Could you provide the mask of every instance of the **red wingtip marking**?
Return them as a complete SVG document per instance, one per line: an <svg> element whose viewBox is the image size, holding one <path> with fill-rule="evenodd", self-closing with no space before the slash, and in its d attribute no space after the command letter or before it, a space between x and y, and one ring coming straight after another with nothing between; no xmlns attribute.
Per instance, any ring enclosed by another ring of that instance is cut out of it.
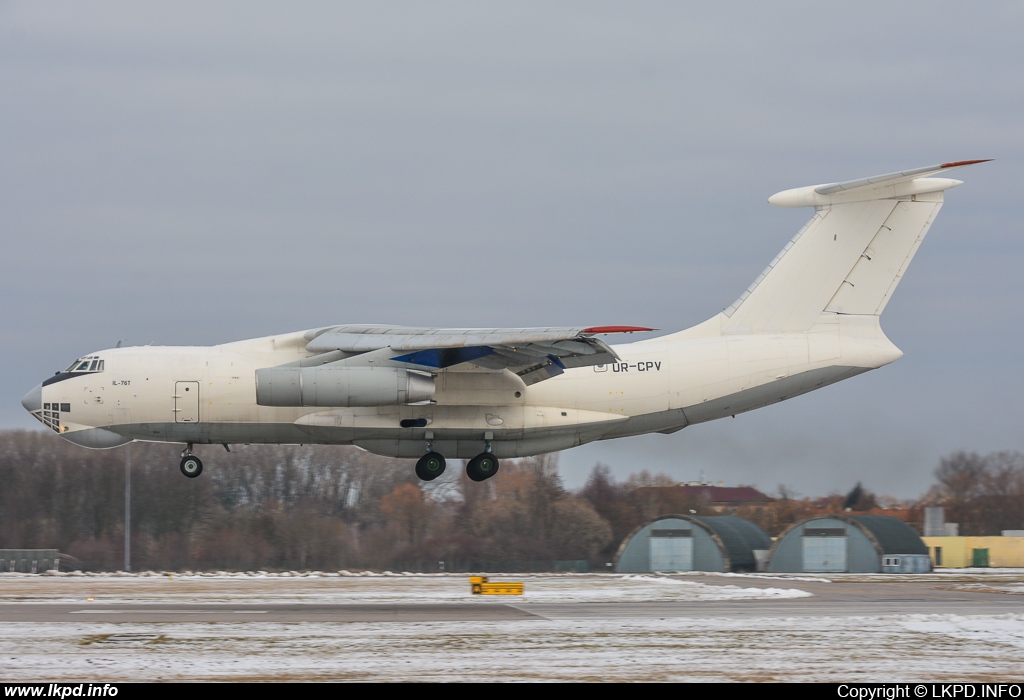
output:
<svg viewBox="0 0 1024 700"><path fill-rule="evenodd" d="M963 166L980 163L993 161L995 159L979 159L977 160L969 160L950 162L945 163L941 164L940 168L949 168Z"/></svg>
<svg viewBox="0 0 1024 700"><path fill-rule="evenodd" d="M646 332L658 330L653 328L629 326L598 326L584 329L584 333L598 334L619 333Z"/></svg>

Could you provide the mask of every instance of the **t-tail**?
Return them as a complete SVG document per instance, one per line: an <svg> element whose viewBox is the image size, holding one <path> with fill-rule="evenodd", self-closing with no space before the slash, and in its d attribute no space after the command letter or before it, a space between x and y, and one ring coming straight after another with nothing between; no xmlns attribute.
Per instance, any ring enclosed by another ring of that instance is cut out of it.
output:
<svg viewBox="0 0 1024 700"><path fill-rule="evenodd" d="M771 204L786 207L815 207L815 214L737 300L716 317L686 333L733 335L811 333L842 321L842 317L862 317L855 325L874 327L941 208L945 191L963 182L945 177L931 177L961 167L989 160L958 161L850 181L809 186L782 191L769 198Z"/></svg>

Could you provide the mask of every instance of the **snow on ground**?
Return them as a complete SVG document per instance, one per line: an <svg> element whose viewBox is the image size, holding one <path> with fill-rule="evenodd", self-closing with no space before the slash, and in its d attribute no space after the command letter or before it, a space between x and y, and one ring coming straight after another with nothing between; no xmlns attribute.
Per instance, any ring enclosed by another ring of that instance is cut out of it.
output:
<svg viewBox="0 0 1024 700"><path fill-rule="evenodd" d="M991 592L996 592L1020 595L1024 595L1024 583L1018 582L994 582L990 583L968 583L957 586L964 589Z"/></svg>
<svg viewBox="0 0 1024 700"><path fill-rule="evenodd" d="M83 602L89 599L103 603L133 603L179 602L186 596L189 603L278 603L335 604L358 603L495 603L494 596L469 596L470 585L466 574L348 576L335 574L293 575L167 575L39 576L0 573L0 602L68 603ZM498 599L502 602L529 603L699 601L805 597L812 594L795 588L770 588L711 584L684 576L592 574L534 575L500 574L489 577L493 581L523 581L525 595Z"/></svg>
<svg viewBox="0 0 1024 700"><path fill-rule="evenodd" d="M761 617L752 606L750 618L590 619L397 623L121 623L85 619L69 623L5 623L0 638L0 681L274 680L445 681L726 681L938 682L1024 680L1024 605L1020 615L917 615ZM307 603L522 602L519 598L499 599L469 596L466 576L195 576L21 577L0 574L0 603L16 601L213 603L296 602ZM491 580L524 580L529 602L584 602L638 600L717 600L806 593L777 580L771 589L758 588L734 577L627 575L494 575Z"/></svg>
<svg viewBox="0 0 1024 700"><path fill-rule="evenodd" d="M947 615L864 618L752 619L745 620L547 621L365 624L83 624L7 624L0 640L0 677L7 681L297 680L422 681L808 681L857 682L884 681L1003 681L1024 679L1020 661L1024 615L967 618Z"/></svg>

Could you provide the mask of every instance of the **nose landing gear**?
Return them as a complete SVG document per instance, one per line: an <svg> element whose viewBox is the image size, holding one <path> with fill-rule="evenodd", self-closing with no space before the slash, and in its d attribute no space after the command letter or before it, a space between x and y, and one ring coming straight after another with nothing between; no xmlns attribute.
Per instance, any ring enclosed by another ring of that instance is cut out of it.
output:
<svg viewBox="0 0 1024 700"><path fill-rule="evenodd" d="M183 475L189 478L194 478L199 477L203 470L203 464L201 460L192 454L192 443L188 443L187 447L182 453L182 459L180 463L180 469Z"/></svg>

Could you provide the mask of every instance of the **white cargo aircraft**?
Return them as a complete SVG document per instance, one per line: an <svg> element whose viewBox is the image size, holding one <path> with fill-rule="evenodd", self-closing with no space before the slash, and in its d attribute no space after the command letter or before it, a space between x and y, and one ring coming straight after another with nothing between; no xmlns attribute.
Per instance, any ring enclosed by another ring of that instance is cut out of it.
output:
<svg viewBox="0 0 1024 700"><path fill-rule="evenodd" d="M767 200L782 207L815 207L814 216L734 303L716 316L690 329L647 340L609 347L597 335L653 330L627 326L497 329L445 329L366 325L338 325L209 347L121 347L87 354L28 392L21 403L37 418L67 440L91 448L111 448L134 440L185 443L180 468L187 477L198 477L204 465L191 451L196 444L352 444L377 454L418 459L415 469L420 479L433 480L445 470L445 457L468 458L468 477L479 482L496 474L500 458L531 456L601 440L655 432L665 433L769 405L891 363L903 355L880 330L879 317L943 203L944 192L961 181L930 176L984 160L954 162L857 180L785 190Z"/></svg>

